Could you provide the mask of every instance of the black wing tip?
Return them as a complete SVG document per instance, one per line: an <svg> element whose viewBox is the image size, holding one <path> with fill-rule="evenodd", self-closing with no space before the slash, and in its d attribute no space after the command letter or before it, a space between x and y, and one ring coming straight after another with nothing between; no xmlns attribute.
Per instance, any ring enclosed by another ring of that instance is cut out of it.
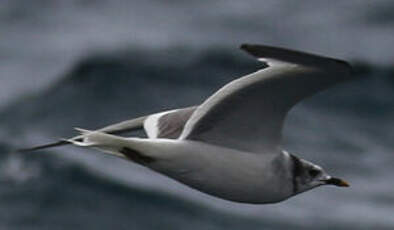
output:
<svg viewBox="0 0 394 230"><path fill-rule="evenodd" d="M278 47L256 44L244 43L239 46L240 49L257 58L271 58L290 62L295 63L300 63L308 65L315 65L315 64L323 66L327 64L331 66L333 65L337 67L342 66L344 70L346 70L351 73L353 73L353 67L346 61L339 59L314 54L301 51Z"/></svg>
<svg viewBox="0 0 394 230"><path fill-rule="evenodd" d="M264 46L266 45L257 44L247 43L243 43L238 47L241 49L247 49L252 48L258 46Z"/></svg>
<svg viewBox="0 0 394 230"><path fill-rule="evenodd" d="M336 63L341 65L348 69L350 73L353 73L354 72L353 67L350 63L344 60L338 59L333 59Z"/></svg>
<svg viewBox="0 0 394 230"><path fill-rule="evenodd" d="M239 48L243 50L247 49L249 45L250 44L244 43L240 45Z"/></svg>
<svg viewBox="0 0 394 230"><path fill-rule="evenodd" d="M70 144L68 141L64 140L61 140L56 142L44 145L32 147L30 148L25 148L17 149L11 152L16 153L23 153L32 152L49 148L61 146L65 145Z"/></svg>
<svg viewBox="0 0 394 230"><path fill-rule="evenodd" d="M239 48L244 51L245 51L250 54L257 57L264 57L271 54L271 52L279 52L277 51L286 52L292 52L301 53L303 52L289 49L283 47L266 45L253 43L244 43L239 46Z"/></svg>
<svg viewBox="0 0 394 230"><path fill-rule="evenodd" d="M259 56L257 52L259 46L260 47L267 47L263 45L252 44L248 43L244 43L240 45L239 48L252 55L257 57Z"/></svg>

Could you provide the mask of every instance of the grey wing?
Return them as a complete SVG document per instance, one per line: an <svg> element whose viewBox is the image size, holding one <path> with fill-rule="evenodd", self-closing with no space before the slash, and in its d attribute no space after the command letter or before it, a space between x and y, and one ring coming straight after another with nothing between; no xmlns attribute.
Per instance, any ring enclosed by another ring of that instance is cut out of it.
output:
<svg viewBox="0 0 394 230"><path fill-rule="evenodd" d="M175 110L167 111L159 113L128 120L122 122L107 126L103 128L96 130L97 131L118 135L123 134L130 132L144 129L149 138L165 138L174 139L178 138L182 131L186 122L196 108L196 106L189 107ZM28 152L40 150L55 147L66 145L70 144L70 142L65 140L61 140L56 142L29 148L19 149L15 152ZM149 124L157 118L157 127ZM71 139L77 140L80 136L77 136ZM156 135L152 135L154 131Z"/></svg>
<svg viewBox="0 0 394 230"><path fill-rule="evenodd" d="M233 81L226 85L210 97L201 105L197 109L188 121L180 138L194 140L252 152L272 152L280 145L282 128L285 117L290 108L301 100L348 78L352 67L343 61L285 49L259 45L244 45L240 47L260 60L267 63L269 67Z"/></svg>
<svg viewBox="0 0 394 230"><path fill-rule="evenodd" d="M143 128L149 138L165 138L174 139L178 138L183 129L185 124L192 114L197 107L198 106L192 106L190 107L182 108L153 114L117 123L113 125L107 126L96 131L99 131L111 134L123 134L132 131L139 130ZM152 132L151 128L156 128L151 125L151 121L155 120L156 118L157 120L158 129L155 137Z"/></svg>

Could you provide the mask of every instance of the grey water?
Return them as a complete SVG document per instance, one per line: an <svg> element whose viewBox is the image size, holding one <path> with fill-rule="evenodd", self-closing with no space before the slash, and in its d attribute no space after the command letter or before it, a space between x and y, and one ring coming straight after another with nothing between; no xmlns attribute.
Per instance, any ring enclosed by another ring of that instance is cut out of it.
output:
<svg viewBox="0 0 394 230"><path fill-rule="evenodd" d="M97 0L45 1L4 0L0 4L0 163L0 229L159 229L394 229L394 223L394 150L394 90L393 41L394 5L392 1L288 1L154 1ZM352 63L359 78L321 93L299 104L289 113L284 132L284 147L295 154L322 165L329 173L346 178L353 185L348 189L326 187L305 193L275 205L246 205L225 201L200 193L137 165L92 151L68 147L28 154L8 154L9 150L55 140L75 134L73 127L92 129L123 120L167 109L198 104L224 84L238 77L256 70L263 65L238 50L238 46L245 42L260 43L287 47L345 59Z"/></svg>

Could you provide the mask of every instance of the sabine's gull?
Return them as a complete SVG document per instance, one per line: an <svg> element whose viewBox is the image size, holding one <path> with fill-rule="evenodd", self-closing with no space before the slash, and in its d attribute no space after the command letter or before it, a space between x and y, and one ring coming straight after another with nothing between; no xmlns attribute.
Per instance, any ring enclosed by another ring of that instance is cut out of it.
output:
<svg viewBox="0 0 394 230"><path fill-rule="evenodd" d="M261 45L243 44L240 48L265 63L267 67L228 83L204 101L201 105L166 111L122 122L93 131L77 129L82 134L50 144L19 150L23 151L32 151L71 143L78 146L94 148L126 159L154 170L202 192L224 199L238 202L260 204L278 202L321 185L350 186L344 180L328 175L321 167L298 157L282 149L281 140L283 123L289 110L298 102L320 91L351 78L352 67L345 61L286 49ZM143 129L146 133L148 138L123 137L118 134Z"/></svg>

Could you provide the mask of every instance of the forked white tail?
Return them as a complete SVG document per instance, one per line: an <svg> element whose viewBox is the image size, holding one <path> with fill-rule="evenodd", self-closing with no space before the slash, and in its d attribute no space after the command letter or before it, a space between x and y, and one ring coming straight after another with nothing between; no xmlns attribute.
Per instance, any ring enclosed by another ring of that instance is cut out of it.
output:
<svg viewBox="0 0 394 230"><path fill-rule="evenodd" d="M113 135L108 134L98 131L92 131L79 128L74 128L81 133L78 139L72 138L64 140L66 141L80 147L89 147L97 149L109 154L118 156L119 157L125 157L120 151L126 145L125 140L127 138L120 137ZM130 141L128 141L127 145L130 145Z"/></svg>

